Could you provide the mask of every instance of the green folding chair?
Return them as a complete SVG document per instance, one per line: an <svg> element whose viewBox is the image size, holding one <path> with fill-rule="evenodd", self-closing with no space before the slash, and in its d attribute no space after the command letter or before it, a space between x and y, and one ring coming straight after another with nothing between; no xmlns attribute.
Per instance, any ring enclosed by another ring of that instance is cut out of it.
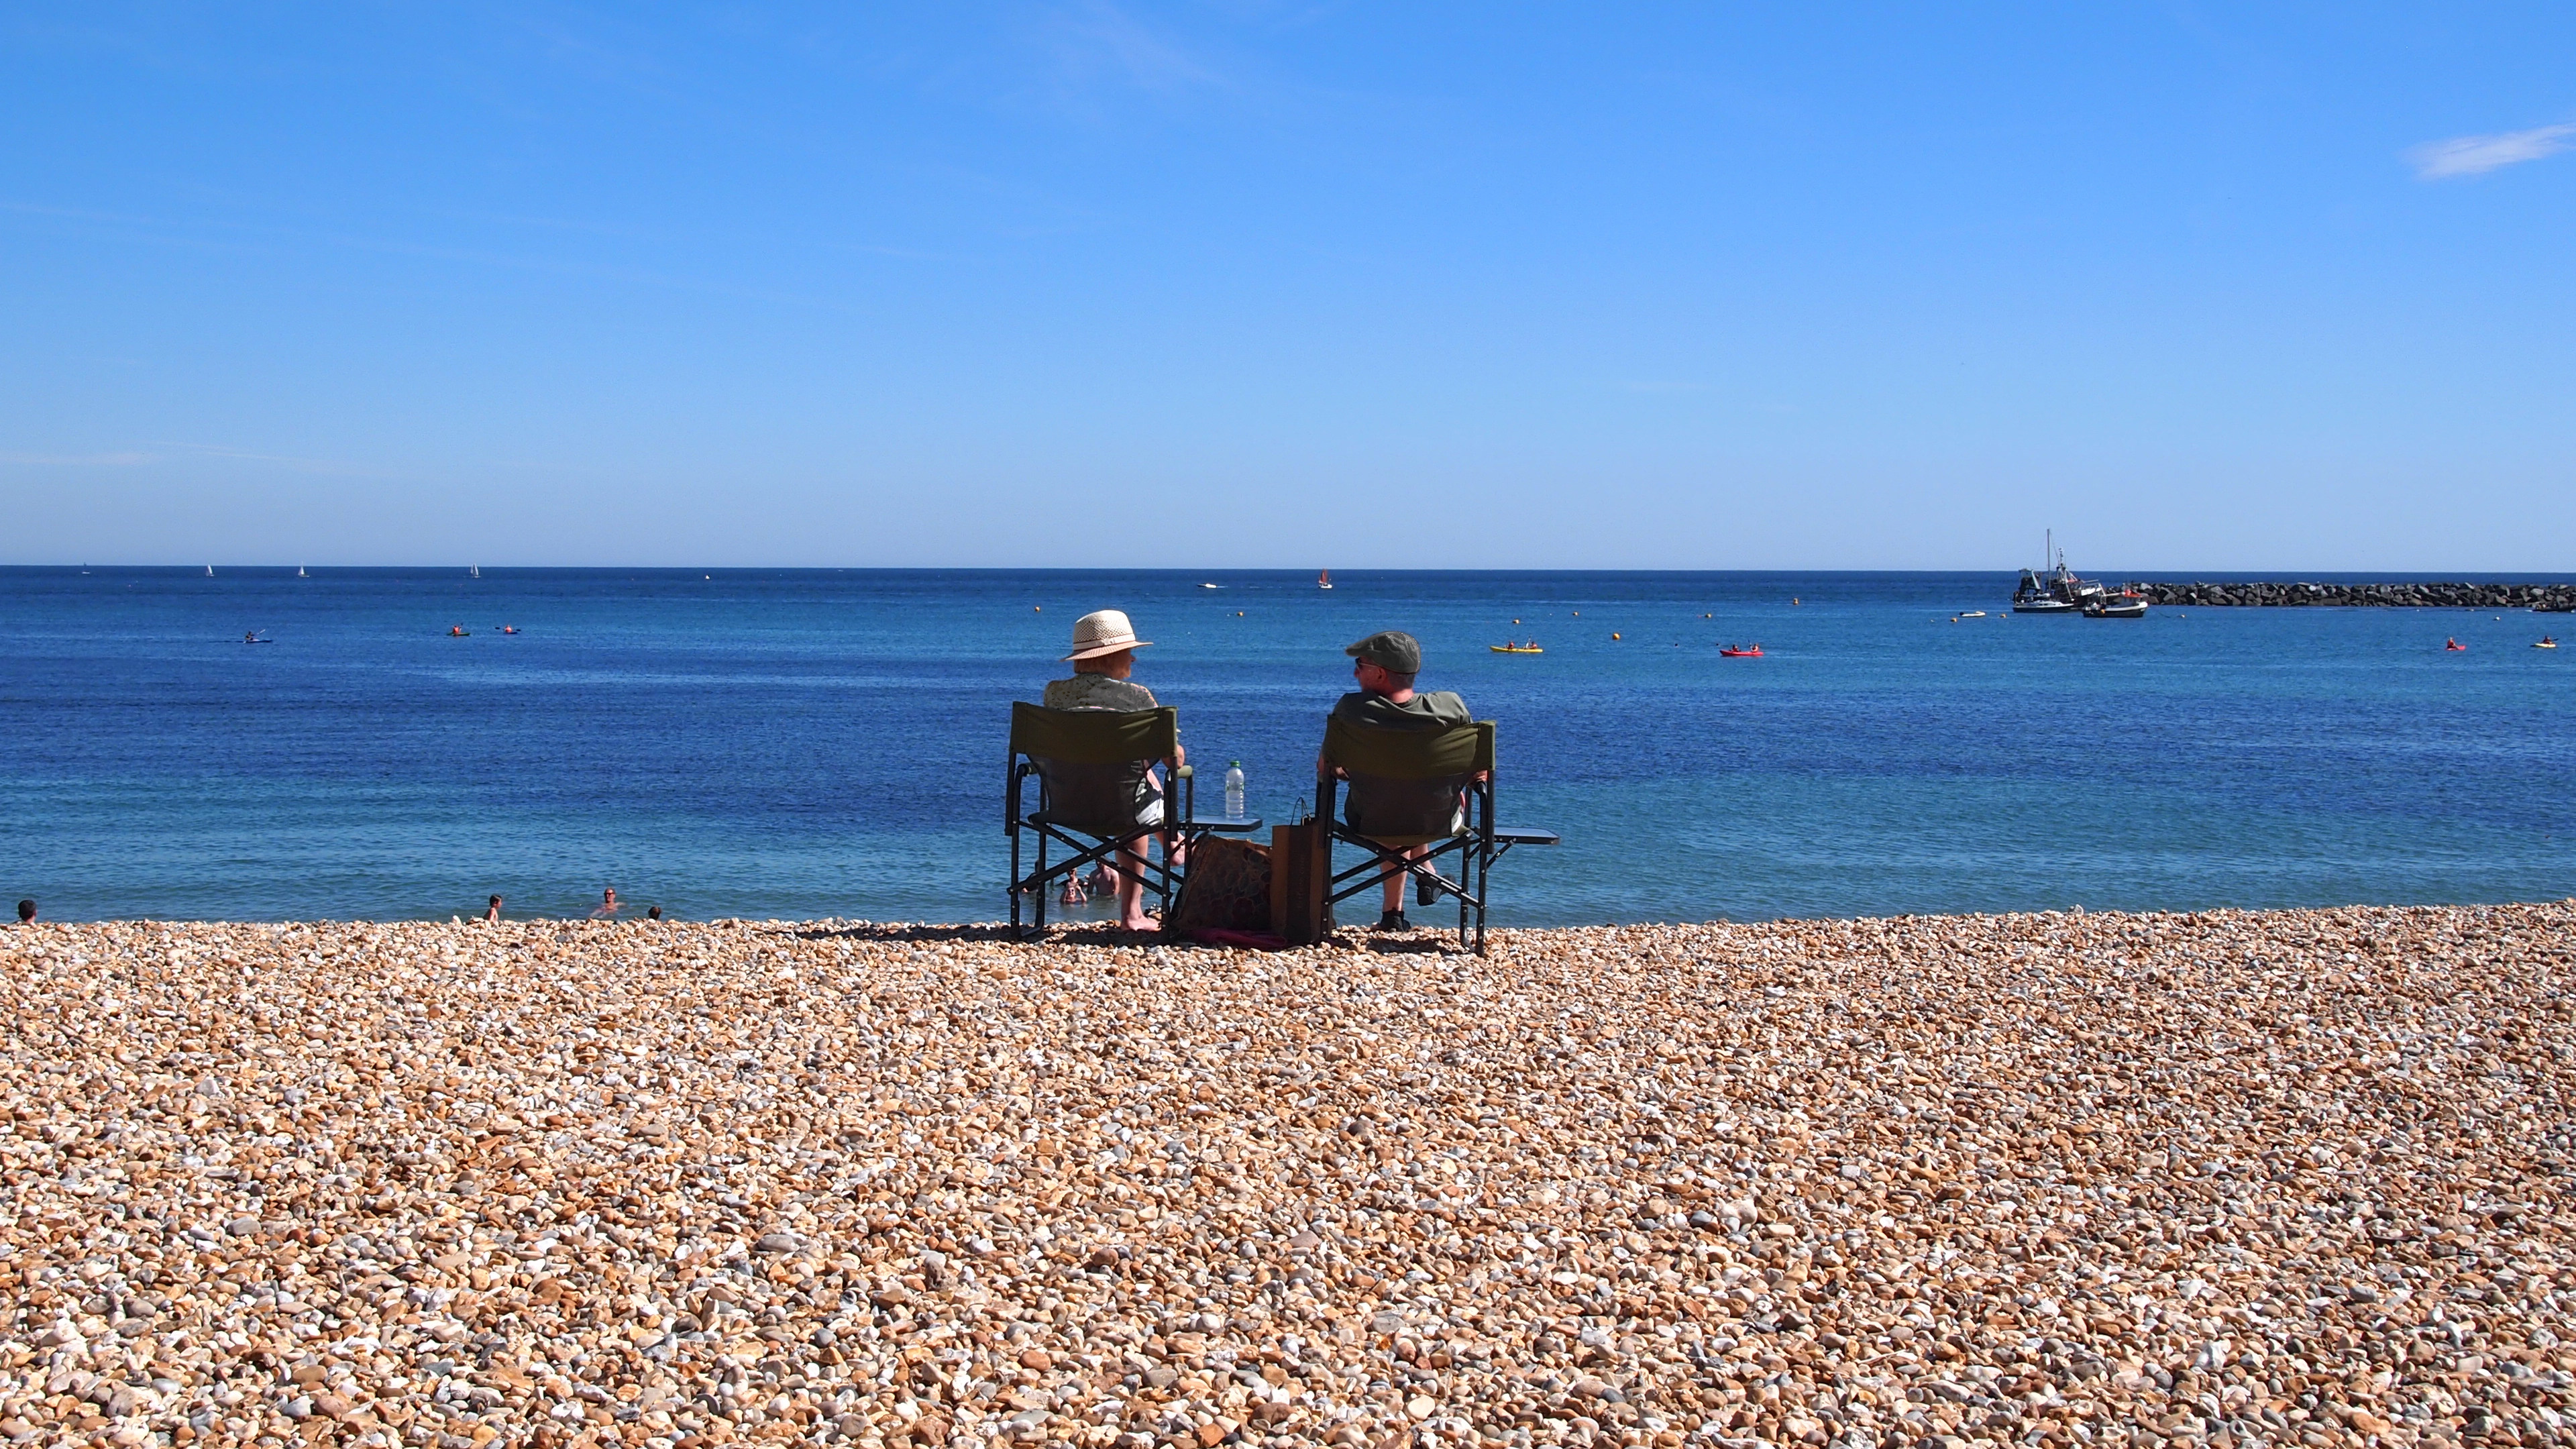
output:
<svg viewBox="0 0 2576 1449"><path fill-rule="evenodd" d="M1177 711L1169 706L1135 713L1087 709L1059 710L1015 701L1011 711L1005 829L1011 840L1010 912L1014 934L1021 933L1023 896L1034 898L1034 932L1044 930L1050 885L1104 861L1124 847L1154 837L1164 844L1161 859L1143 856L1145 888L1156 895L1166 915L1185 878L1185 866L1175 864L1175 847L1211 833L1249 834L1262 828L1260 819L1201 819L1195 813L1194 770L1178 764ZM1157 763L1166 767L1170 785L1159 794L1150 787L1149 772ZM1032 868L1023 874L1024 836L1033 838ZM1060 845L1071 854L1050 863L1049 844ZM1029 781L1035 780L1035 810L1024 809Z"/></svg>
<svg viewBox="0 0 2576 1449"><path fill-rule="evenodd" d="M1494 816L1495 724L1486 720L1436 730L1370 726L1328 715L1322 765L1318 773L1316 816L1329 824L1330 840L1367 851L1366 862L1331 876L1326 899L1333 904L1381 887L1390 876L1404 875L1458 901L1460 946L1485 954L1489 873L1493 862L1518 845L1557 845L1560 836L1546 829L1497 827ZM1404 852L1419 845L1432 847L1421 861L1409 861ZM1456 879L1440 873L1443 858L1455 860ZM1337 814L1334 800L1343 783L1336 768L1349 784Z"/></svg>

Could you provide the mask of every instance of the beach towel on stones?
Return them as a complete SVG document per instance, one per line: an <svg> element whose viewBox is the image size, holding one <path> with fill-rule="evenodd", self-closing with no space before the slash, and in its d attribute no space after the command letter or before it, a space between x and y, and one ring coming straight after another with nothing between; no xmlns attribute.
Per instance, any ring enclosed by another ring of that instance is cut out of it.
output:
<svg viewBox="0 0 2576 1449"><path fill-rule="evenodd" d="M1213 929L1252 932L1268 931L1270 924L1270 853L1265 846L1246 841L1211 837L1192 846L1185 881L1167 928L1179 932Z"/></svg>

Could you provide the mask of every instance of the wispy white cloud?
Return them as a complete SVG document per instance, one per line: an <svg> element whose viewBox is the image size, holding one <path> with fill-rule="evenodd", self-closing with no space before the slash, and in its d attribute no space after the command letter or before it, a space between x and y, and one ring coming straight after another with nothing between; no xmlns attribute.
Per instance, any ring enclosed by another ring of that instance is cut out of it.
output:
<svg viewBox="0 0 2576 1449"><path fill-rule="evenodd" d="M2479 175L2509 165L2542 159L2568 148L2570 136L2576 136L2576 122L2497 134L2459 137L2420 145L2405 152L2405 159L2415 167L2418 180L2437 180Z"/></svg>
<svg viewBox="0 0 2576 1449"><path fill-rule="evenodd" d="M313 475L366 479L397 479L407 476L370 465L343 460L268 453L226 445L176 441L144 440L140 448L79 454L0 451L0 467L82 467L119 468L181 463L190 458L262 464L286 471Z"/></svg>
<svg viewBox="0 0 2576 1449"><path fill-rule="evenodd" d="M141 465L158 461L157 455L140 452L116 452L74 455L15 452L0 452L0 465L54 467L120 467Z"/></svg>
<svg viewBox="0 0 2576 1449"><path fill-rule="evenodd" d="M1144 90L1167 91L1221 83L1224 78L1174 40L1154 30L1108 0L1091 0L1054 11L1048 30L1059 64L1077 79L1107 71Z"/></svg>
<svg viewBox="0 0 2576 1449"><path fill-rule="evenodd" d="M153 442L151 446L198 457L275 465L288 471L315 475L353 478L398 479L405 475L362 464L341 460L273 454L224 445L181 442Z"/></svg>

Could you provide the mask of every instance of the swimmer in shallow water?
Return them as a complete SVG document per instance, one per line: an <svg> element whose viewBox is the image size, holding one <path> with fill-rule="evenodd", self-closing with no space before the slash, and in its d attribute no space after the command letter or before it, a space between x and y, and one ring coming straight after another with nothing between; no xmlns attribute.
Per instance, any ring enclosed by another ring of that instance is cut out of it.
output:
<svg viewBox="0 0 2576 1449"><path fill-rule="evenodd" d="M613 919L623 908L617 898L617 893L613 887L609 887L604 890L602 904L589 914L591 919Z"/></svg>

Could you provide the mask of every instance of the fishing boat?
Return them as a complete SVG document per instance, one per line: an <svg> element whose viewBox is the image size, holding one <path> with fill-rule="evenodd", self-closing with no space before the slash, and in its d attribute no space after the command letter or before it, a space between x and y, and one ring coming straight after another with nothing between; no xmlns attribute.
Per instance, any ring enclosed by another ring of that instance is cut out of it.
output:
<svg viewBox="0 0 2576 1449"><path fill-rule="evenodd" d="M2066 567L2062 552L2054 550L2052 530L2046 534L2045 566L2040 570L2023 569L2011 602L2012 612L2028 614L2080 615L2088 605L2107 596L2103 585L2078 578ZM2109 617L2130 617L2124 614Z"/></svg>
<svg viewBox="0 0 2576 1449"><path fill-rule="evenodd" d="M1334 586L1330 577L1329 569L1324 569L1319 573L1318 588L1322 590L1331 590Z"/></svg>
<svg viewBox="0 0 2576 1449"><path fill-rule="evenodd" d="M2149 605L2144 598L2132 593L2124 593L2116 596L2108 596L2086 603L2082 609L2084 617L2099 619L2137 619L2145 617Z"/></svg>
<svg viewBox="0 0 2576 1449"><path fill-rule="evenodd" d="M2533 643L2530 647L2537 649L2555 650L2559 647L2553 636L2545 636L2542 640Z"/></svg>
<svg viewBox="0 0 2576 1449"><path fill-rule="evenodd" d="M1506 644L1489 646L1489 651L1502 654L1540 654L1544 652L1543 648L1535 643L1507 642Z"/></svg>
<svg viewBox="0 0 2576 1449"><path fill-rule="evenodd" d="M1755 658L1764 657L1762 648L1758 643L1748 646L1726 646L1720 649L1721 657L1750 657Z"/></svg>

